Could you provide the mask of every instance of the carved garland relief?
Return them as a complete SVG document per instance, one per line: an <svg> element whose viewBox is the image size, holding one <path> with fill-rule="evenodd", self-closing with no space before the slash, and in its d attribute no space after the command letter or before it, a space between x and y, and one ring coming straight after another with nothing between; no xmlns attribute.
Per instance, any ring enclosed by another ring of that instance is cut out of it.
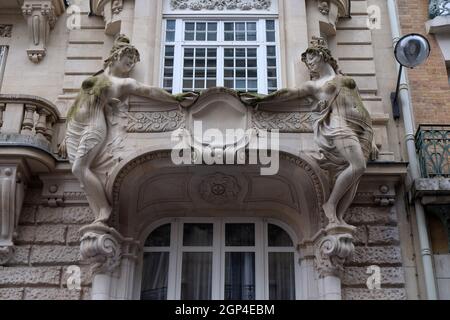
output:
<svg viewBox="0 0 450 320"><path fill-rule="evenodd" d="M265 9L269 9L271 5L271 0L171 0L171 5L172 9L181 9L200 10L204 9L213 10L223 10L227 9L230 10L237 9L244 10L259 9L257 10Z"/></svg>

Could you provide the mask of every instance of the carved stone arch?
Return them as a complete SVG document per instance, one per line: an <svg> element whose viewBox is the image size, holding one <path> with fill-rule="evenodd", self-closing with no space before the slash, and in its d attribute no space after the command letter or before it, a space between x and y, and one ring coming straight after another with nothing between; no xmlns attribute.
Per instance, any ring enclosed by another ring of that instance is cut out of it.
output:
<svg viewBox="0 0 450 320"><path fill-rule="evenodd" d="M139 183L143 183L145 175L150 176L158 175L163 176L167 170L175 169L181 174L185 174L197 177L199 170L210 170L213 176L220 169L229 168L234 166L216 165L217 170L211 169L206 165L196 165L194 171L192 166L176 166L171 161L171 151L167 149L158 149L156 150L148 150L122 161L118 168L116 168L108 180L107 189L113 205L113 212L110 224L126 237L138 238L140 226L132 226L129 219L130 215L135 214L145 206L124 206L120 203L131 197L137 197L138 189L130 190L128 179L140 178ZM283 149L280 153L280 170L283 171L278 178L281 187L290 185L294 187L293 203L290 207L282 201L273 206L288 217L292 217L294 212L304 216L302 222L302 228L298 233L302 239L310 238L326 225L327 221L322 211L322 205L327 197L328 189L327 183L317 165L306 155L295 155ZM170 216L171 212L163 210L160 203L173 201L180 204L179 208L192 213L197 207L183 207L182 203L199 201L197 196L194 197L187 191L185 198L176 196L165 199L158 199L157 204L146 210L152 210L153 220L139 220L140 224L147 224L159 217ZM249 193L248 184L253 176L244 174L245 178L237 175L244 190L244 195L238 195L236 202L242 201L244 202ZM184 188L182 180L171 179L177 184L177 188L183 192ZM295 201L300 202L300 206L314 204L306 210L295 207ZM251 208L251 204L246 203L245 205L237 205L237 207ZM154 181L158 178L149 178L144 181ZM245 170L246 165L235 166ZM258 198L251 200L257 205ZM261 197L261 202L270 201ZM297 195L306 191L308 195ZM131 184L135 189L141 186ZM298 186L302 184L308 187L302 188ZM160 179L163 185L167 180ZM188 182L196 179L189 178ZM301 230L308 229L306 233ZM244 178L250 179L246 182ZM293 220L298 220L294 216Z"/></svg>

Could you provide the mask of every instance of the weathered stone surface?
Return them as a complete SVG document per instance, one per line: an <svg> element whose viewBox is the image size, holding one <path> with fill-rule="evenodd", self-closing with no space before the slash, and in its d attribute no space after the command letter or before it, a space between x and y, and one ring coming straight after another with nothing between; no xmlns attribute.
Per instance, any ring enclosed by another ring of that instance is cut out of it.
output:
<svg viewBox="0 0 450 320"><path fill-rule="evenodd" d="M393 246L362 247L361 246L357 246L353 255L353 257L349 264L372 264L376 265L383 264L401 264L401 252L399 247Z"/></svg>
<svg viewBox="0 0 450 320"><path fill-rule="evenodd" d="M0 288L0 300L21 300L23 296L23 293L24 289L22 288Z"/></svg>
<svg viewBox="0 0 450 320"><path fill-rule="evenodd" d="M367 267L346 267L342 281L343 284L348 286L355 285L365 285L371 273L367 273ZM381 285L404 284L404 275L402 267L381 267Z"/></svg>
<svg viewBox="0 0 450 320"><path fill-rule="evenodd" d="M36 228L35 226L19 226L17 230L17 236L14 242L18 244L23 243L30 243L34 242L35 238L35 234Z"/></svg>
<svg viewBox="0 0 450 320"><path fill-rule="evenodd" d="M80 254L78 246L33 246L31 253L30 262L33 263L77 263L80 259Z"/></svg>
<svg viewBox="0 0 450 320"><path fill-rule="evenodd" d="M367 244L367 233L366 226L358 226L355 233L354 238L354 243L357 244L363 244L363 245Z"/></svg>
<svg viewBox="0 0 450 320"><path fill-rule="evenodd" d="M14 265L27 264L29 263L29 259L30 251L31 246L27 245L23 246L15 246L14 249L14 253L11 259L8 263L7 265Z"/></svg>
<svg viewBox="0 0 450 320"><path fill-rule="evenodd" d="M368 226L368 236L369 244L398 244L400 240L399 237L399 232L398 227L378 226Z"/></svg>
<svg viewBox="0 0 450 320"><path fill-rule="evenodd" d="M72 290L55 288L25 288L25 300L80 300L80 291L76 290Z"/></svg>
<svg viewBox="0 0 450 320"><path fill-rule="evenodd" d="M39 206L39 207L36 214L36 221L39 223L62 223L63 221L62 216L63 218L63 208L54 208Z"/></svg>
<svg viewBox="0 0 450 320"><path fill-rule="evenodd" d="M89 207L85 206L83 207L68 207L64 208L63 213L63 219L64 223L73 224L87 224L92 222L96 219L95 218L92 211Z"/></svg>
<svg viewBox="0 0 450 320"><path fill-rule="evenodd" d="M44 225L36 228L35 241L36 243L49 244L64 244L65 240L66 226L62 225Z"/></svg>
<svg viewBox="0 0 450 320"><path fill-rule="evenodd" d="M58 285L60 280L61 267L5 267L0 269L0 285L27 285L31 284L36 285L42 285L46 284L53 285Z"/></svg>
<svg viewBox="0 0 450 320"><path fill-rule="evenodd" d="M67 237L67 243L71 245L79 245L80 243L80 235L79 230L81 226L78 225L68 226Z"/></svg>
<svg viewBox="0 0 450 320"><path fill-rule="evenodd" d="M406 294L405 289L401 288L388 288L377 290L373 290L357 288L344 288L342 294L344 300L406 300Z"/></svg>
<svg viewBox="0 0 450 320"><path fill-rule="evenodd" d="M35 219L37 208L36 206L24 206L22 209L22 211L19 219L19 223L22 224L31 224L35 222Z"/></svg>
<svg viewBox="0 0 450 320"><path fill-rule="evenodd" d="M91 285L92 281L91 265L79 265L80 269L81 285L83 286L87 286ZM63 267L63 271L61 281L63 286L67 288L67 279L73 274L67 272L68 268L68 266L64 266L66 267Z"/></svg>
<svg viewBox="0 0 450 320"><path fill-rule="evenodd" d="M358 206L356 207L351 207L345 215L344 219L347 223L356 225L365 224L372 224L370 225L379 224L396 224L397 220L394 207L362 207Z"/></svg>

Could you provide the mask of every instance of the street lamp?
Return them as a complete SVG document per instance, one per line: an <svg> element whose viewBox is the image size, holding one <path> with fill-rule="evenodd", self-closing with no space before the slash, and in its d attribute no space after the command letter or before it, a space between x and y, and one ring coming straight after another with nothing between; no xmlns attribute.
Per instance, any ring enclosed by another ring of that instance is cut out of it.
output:
<svg viewBox="0 0 450 320"><path fill-rule="evenodd" d="M396 59L400 65L396 89L396 91L391 93L391 99L394 119L400 119L400 109L398 103L398 96L403 68L404 67L413 69L426 61L430 53L430 45L427 39L423 35L413 33L404 36L400 38L395 47L394 52Z"/></svg>

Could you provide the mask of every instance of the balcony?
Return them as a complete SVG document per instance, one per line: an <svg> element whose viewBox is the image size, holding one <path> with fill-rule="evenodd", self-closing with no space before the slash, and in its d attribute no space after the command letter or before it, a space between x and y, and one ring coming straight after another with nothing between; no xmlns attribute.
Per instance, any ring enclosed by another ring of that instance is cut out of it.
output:
<svg viewBox="0 0 450 320"><path fill-rule="evenodd" d="M450 125L420 125L416 135L416 150L417 150L420 167L423 178L450 178Z"/></svg>

